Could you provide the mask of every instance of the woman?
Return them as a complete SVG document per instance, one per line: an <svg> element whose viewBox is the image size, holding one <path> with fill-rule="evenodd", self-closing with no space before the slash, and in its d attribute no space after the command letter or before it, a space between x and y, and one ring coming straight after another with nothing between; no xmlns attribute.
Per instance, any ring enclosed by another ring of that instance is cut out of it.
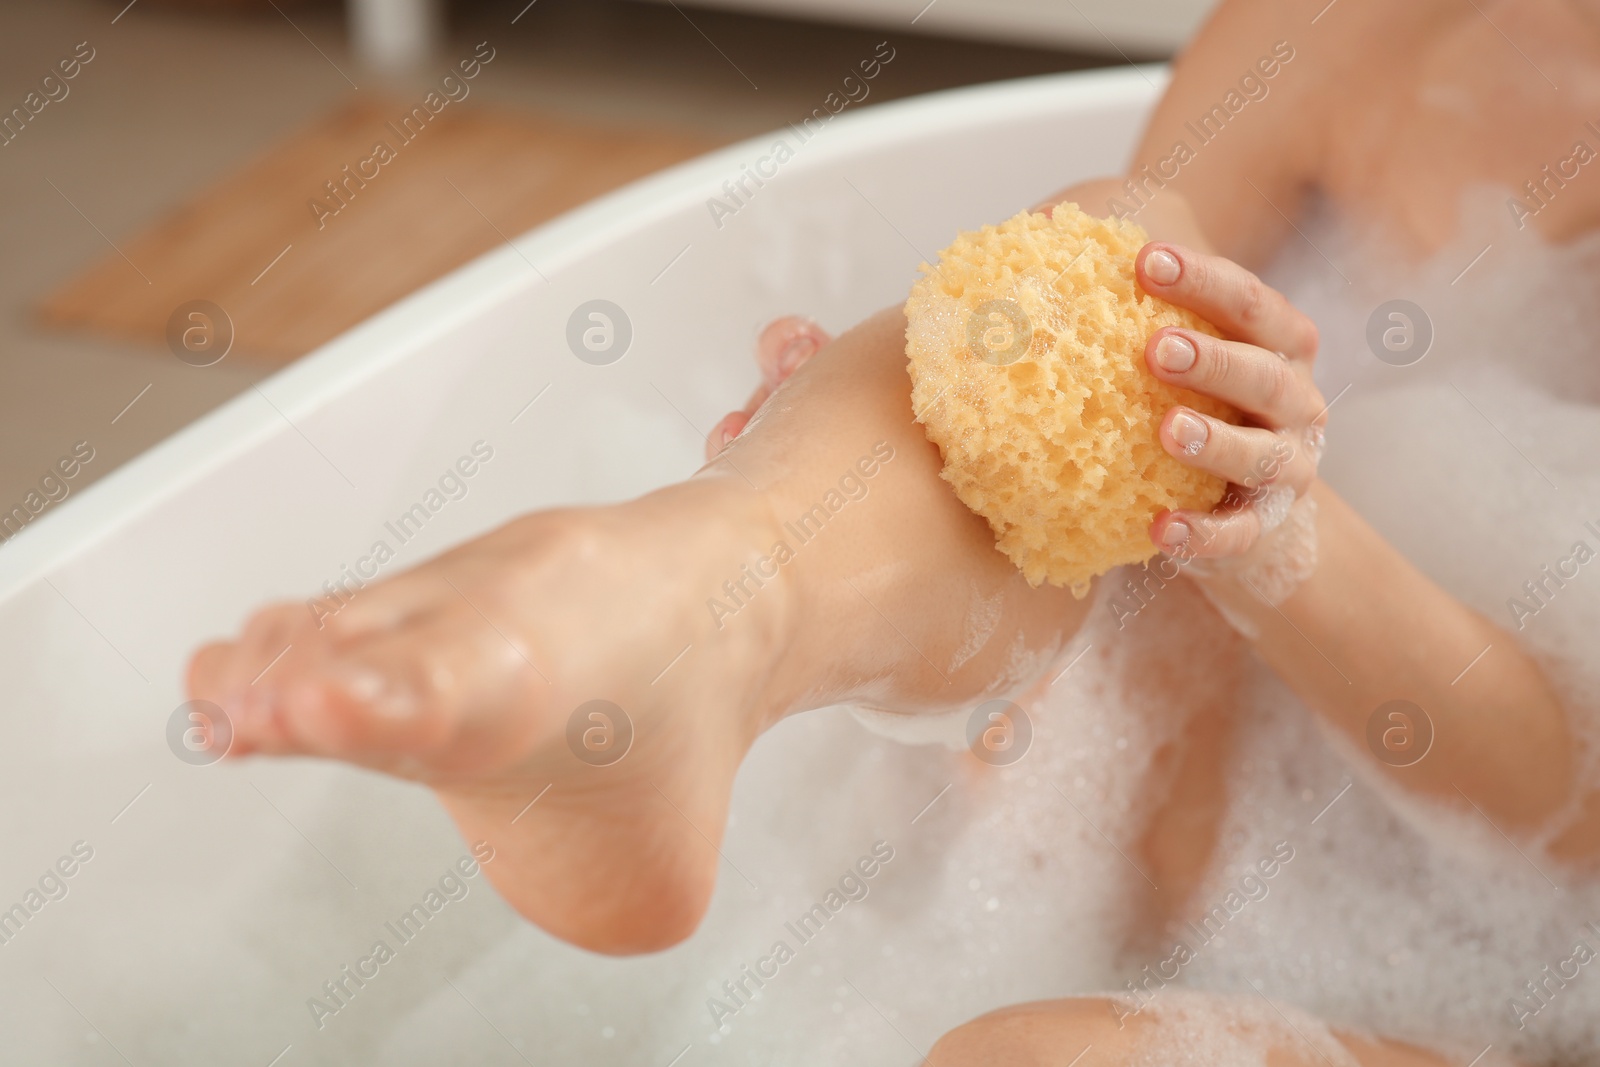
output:
<svg viewBox="0 0 1600 1067"><path fill-rule="evenodd" d="M555 935L606 953L649 952L687 937L709 901L734 772L756 736L790 712L849 702L903 715L961 711L994 697L1039 701L1061 654L1104 618L1105 589L1086 600L1027 586L937 476L940 459L911 418L899 311L884 311L833 342L802 322L779 322L761 340L766 387L712 433L716 456L696 478L618 507L535 513L370 590L318 629L301 605L263 610L238 641L202 649L191 667L191 693L219 701L233 719L236 752L333 756L430 785L470 839L489 839L499 855L489 875L514 908ZM1492 862L1558 871L1562 883L1600 855L1600 787L1586 761L1584 692L1501 616L1489 619L1425 574L1317 476L1316 433L1332 407L1312 376L1319 335L1312 321L1248 272L1284 255L1325 256L1304 230L1318 197L1416 262L1450 246L1474 185L1523 190L1600 111L1590 79L1600 57L1600 5L1588 0L1310 4L1228 0L1182 58L1126 178L1063 191L1090 211L1132 210L1158 240L1139 253L1139 283L1217 324L1228 341L1163 330L1146 350L1152 373L1247 411L1251 425L1234 429L1177 409L1163 419L1163 441L1174 456L1252 490L1264 481L1314 503L1315 567L1279 600L1249 585L1250 564L1274 552L1254 503L1157 517L1152 541L1187 564L1130 646L1150 645L1130 708L1179 704L1148 763L1148 805L1128 859L1151 886L1124 943L1135 956L1193 918L1248 788L1237 761L1258 656L1320 723L1346 738L1353 770L1388 782L1394 810L1426 824L1436 808L1483 822L1508 844ZM929 1054L933 1063L1069 1063L1089 1046L1101 1062L1130 1062L1182 1048L1278 1063L1437 1064L1447 1060L1406 1043L1351 1031L1382 1021L1353 1008L1336 1032L1240 992L1198 1000L1163 985L1136 991L1011 1008L956 1029ZM731 617L706 606L864 457L873 457L869 499L839 514L769 579L745 586ZM1528 190L1517 223L1555 241L1584 233L1600 211L1600 184L1567 179ZM565 739L573 710L598 697L624 708L634 734L627 758L599 768L575 758ZM1424 757L1407 764L1368 739L1374 715L1397 699L1421 710L1432 732ZM1164 678L1154 665L1177 640L1204 645L1199 669ZM1515 1047L1525 1056L1553 1057L1582 1037L1549 1033ZM1504 1050L1557 995L1528 993ZM293 648L259 687L249 683L286 643Z"/></svg>

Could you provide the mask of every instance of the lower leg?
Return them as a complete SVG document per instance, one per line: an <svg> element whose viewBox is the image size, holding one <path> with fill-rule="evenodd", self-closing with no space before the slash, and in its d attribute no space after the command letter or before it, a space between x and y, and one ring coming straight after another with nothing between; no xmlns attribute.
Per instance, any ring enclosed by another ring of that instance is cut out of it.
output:
<svg viewBox="0 0 1600 1067"><path fill-rule="evenodd" d="M661 948L689 934L709 900L733 776L753 738L784 714L851 700L904 712L960 707L1020 687L1071 636L1087 607L1060 590L1031 590L994 546L991 533L937 477L941 459L911 418L900 315L887 311L825 347L773 395L736 440L694 478L617 507L558 510L529 515L368 589L321 623L298 603L258 611L239 640L208 646L190 664L190 693L222 704L234 724L235 753L325 755L430 784L469 839L488 839L499 855L487 871L509 903L552 933L598 951L629 952ZM589 751L589 736L632 739L616 753ZM596 699L612 710L592 720Z"/></svg>

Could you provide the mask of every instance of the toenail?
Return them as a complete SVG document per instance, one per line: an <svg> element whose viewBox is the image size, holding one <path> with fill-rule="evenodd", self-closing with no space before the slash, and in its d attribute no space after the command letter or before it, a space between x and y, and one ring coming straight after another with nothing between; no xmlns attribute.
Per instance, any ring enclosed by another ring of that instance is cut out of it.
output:
<svg viewBox="0 0 1600 1067"><path fill-rule="evenodd" d="M1191 456L1198 455L1207 442L1209 430L1204 420L1183 410L1173 417L1170 429L1171 436L1184 452Z"/></svg>
<svg viewBox="0 0 1600 1067"><path fill-rule="evenodd" d="M232 691L220 701L220 706L234 724L247 729L256 728L263 717L257 706L256 690L247 687Z"/></svg>
<svg viewBox="0 0 1600 1067"><path fill-rule="evenodd" d="M1187 523L1180 520L1171 522L1163 530L1161 539L1163 547L1169 550L1179 548L1188 542L1191 532Z"/></svg>
<svg viewBox="0 0 1600 1067"><path fill-rule="evenodd" d="M1169 286L1177 282L1181 274L1181 265L1175 256L1164 250L1157 250L1147 256L1144 263L1145 275L1158 285Z"/></svg>
<svg viewBox="0 0 1600 1067"><path fill-rule="evenodd" d="M1158 342L1155 350L1156 362L1162 369L1171 373L1180 373L1189 370L1195 363L1197 356L1196 348L1188 339L1176 334L1166 334Z"/></svg>

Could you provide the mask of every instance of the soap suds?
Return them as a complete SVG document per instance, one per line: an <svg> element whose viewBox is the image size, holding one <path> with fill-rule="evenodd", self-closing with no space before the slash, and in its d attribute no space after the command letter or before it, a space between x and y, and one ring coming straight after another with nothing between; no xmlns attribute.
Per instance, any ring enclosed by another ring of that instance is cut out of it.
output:
<svg viewBox="0 0 1600 1067"><path fill-rule="evenodd" d="M787 719L758 741L738 778L716 896L703 928L683 946L648 958L608 960L561 945L528 924L512 924L452 975L488 1018L515 1021L550 1062L651 1062L713 1065L912 1062L942 1034L981 1013L1024 1001L1119 992L1150 958L1128 950L1148 887L1133 863L1151 806L1150 763L1203 699L1238 708L1237 747L1227 762L1231 806L1197 898L1216 901L1281 840L1297 850L1265 898L1242 910L1151 1007L1160 1032L1181 1032L1189 988L1223 1000L1226 1018L1248 1021L1266 998L1317 1037L1310 1015L1338 1030L1379 1033L1444 1051L1452 1064L1488 1067L1505 1054L1530 1067L1590 1064L1600 1046L1600 960L1537 1002L1526 987L1571 958L1579 938L1600 951L1598 889L1527 844L1528 863L1469 811L1432 812L1384 792L1351 747L1252 657L1187 581L1168 582L1123 626L1102 606L1054 664L1016 662L1036 675L1020 701L1034 721L1033 747L1013 766L984 767L963 752L904 747L866 733L838 708ZM1347 285L1312 248L1293 241L1267 278L1315 317L1324 338L1318 384L1328 398L1355 383L1331 410L1323 478L1433 581L1512 632L1543 664L1585 741L1583 774L1597 781L1593 741L1600 732L1600 570L1585 568L1518 630L1506 604L1532 578L1600 523L1600 364L1591 351L1593 292L1600 279L1600 239L1551 249L1509 226L1502 189L1472 202L1461 239L1418 269L1383 268L1384 254L1326 217L1303 228L1361 288ZM866 898L843 909L720 1035L712 1035L704 1003L728 976L763 953L855 856L881 838L897 852ZM416 1065L450 1059L445 1020L465 1010L450 986L432 981L375 1041L374 1061ZM1437 334L1428 357L1405 369L1380 363L1365 343L1368 316L1384 301L1405 297L1426 308ZM1151 1063L1249 1062L1260 1041L1210 1029L1205 1041L1152 1046ZM1452 287L1463 267L1489 243L1495 248Z"/></svg>
<svg viewBox="0 0 1600 1067"><path fill-rule="evenodd" d="M1005 596L1003 589L986 598L975 590L973 595L972 606L965 621L962 642L952 657L948 670L952 674L984 648L998 626L1002 613Z"/></svg>

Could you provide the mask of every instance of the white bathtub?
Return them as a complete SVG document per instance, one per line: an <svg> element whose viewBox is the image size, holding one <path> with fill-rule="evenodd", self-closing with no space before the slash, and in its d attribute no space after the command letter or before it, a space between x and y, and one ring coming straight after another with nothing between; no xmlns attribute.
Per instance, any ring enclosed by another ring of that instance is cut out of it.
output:
<svg viewBox="0 0 1600 1067"><path fill-rule="evenodd" d="M900 975L891 959L844 977L857 988L844 1005L820 946L784 990L771 1035L745 1029L713 1044L704 991L765 946L767 915L815 897L870 840L851 830L832 842L807 813L848 790L903 832L928 795L885 792L873 762L908 760L826 712L781 726L791 745L759 744L740 782L724 852L759 888L725 865L708 924L685 948L639 961L600 960L558 944L520 921L477 879L319 1030L306 1003L467 850L426 791L344 767L302 760L191 766L174 757L165 740L189 652L269 598L304 598L358 557L477 440L495 455L390 566L395 571L529 508L625 498L689 474L699 465L703 433L754 384L751 344L759 325L782 312L808 312L835 330L903 297L918 265L958 229L1001 218L1067 182L1119 169L1165 76L1160 67L1025 80L868 108L836 119L719 229L706 201L791 131L751 140L624 189L500 248L380 314L51 510L0 550L0 673L6 693L0 775L7 844L0 858L0 909L12 907L79 841L94 851L0 948L0 1064L193 1064L502 1063L818 1062L792 1020L808 1020L812 1037L849 1030L852 1063L913 1062L939 1032L1017 989L983 985L936 1010L916 1008L915 983L965 983L958 957L947 975ZM564 342L569 314L594 297L615 301L632 320L632 348L612 366L581 363ZM752 781L791 773L808 748L849 740L834 779L787 805L751 804ZM902 939L934 935L942 922L906 890L878 892ZM898 838L903 855L938 846Z"/></svg>

